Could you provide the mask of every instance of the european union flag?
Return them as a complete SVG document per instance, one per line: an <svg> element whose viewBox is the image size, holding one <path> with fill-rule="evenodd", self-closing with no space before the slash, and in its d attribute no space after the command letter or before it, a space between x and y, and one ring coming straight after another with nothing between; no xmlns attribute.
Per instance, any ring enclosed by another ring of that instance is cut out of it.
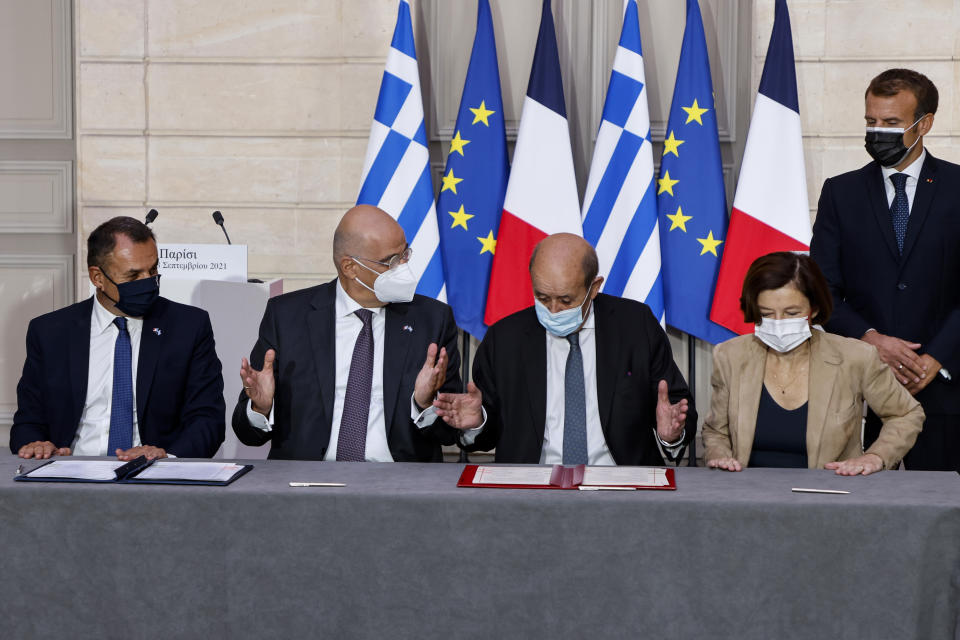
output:
<svg viewBox="0 0 960 640"><path fill-rule="evenodd" d="M714 344L737 335L710 320L709 316L728 220L712 82L702 20L697 0L687 0L687 18L658 181L658 207L665 303L668 324L682 331Z"/></svg>
<svg viewBox="0 0 960 640"><path fill-rule="evenodd" d="M509 171L498 63L489 0L479 0L476 33L458 114L437 205L441 249L446 280L447 301L451 305L458 326L478 339L482 339L487 328L484 323L487 289Z"/></svg>

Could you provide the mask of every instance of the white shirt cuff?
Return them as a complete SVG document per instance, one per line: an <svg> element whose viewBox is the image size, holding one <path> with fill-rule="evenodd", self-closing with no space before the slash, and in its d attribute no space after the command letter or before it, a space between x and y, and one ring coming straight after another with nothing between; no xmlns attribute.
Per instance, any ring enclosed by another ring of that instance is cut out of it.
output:
<svg viewBox="0 0 960 640"><path fill-rule="evenodd" d="M482 431L487 421L487 414L485 407L481 406L483 418L482 424L477 427L462 431L460 435L460 443L464 446L469 446L474 444L476 438Z"/></svg>
<svg viewBox="0 0 960 640"><path fill-rule="evenodd" d="M945 368L941 368L939 372L947 381L952 381L952 378L950 374Z"/></svg>
<svg viewBox="0 0 960 640"><path fill-rule="evenodd" d="M248 399L248 403L246 409L247 418L250 425L265 432L270 432L274 423L274 409L272 406L268 417L252 409L252 400Z"/></svg>
<svg viewBox="0 0 960 640"><path fill-rule="evenodd" d="M685 427L678 440L673 443L668 443L664 441L654 429L654 432L661 446L669 452L671 456L675 457L683 445L685 434Z"/></svg>
<svg viewBox="0 0 960 640"><path fill-rule="evenodd" d="M422 429L430 426L436 421L437 417L435 409L432 404L422 411L418 411L417 405L412 394L411 397L411 418L418 429Z"/></svg>

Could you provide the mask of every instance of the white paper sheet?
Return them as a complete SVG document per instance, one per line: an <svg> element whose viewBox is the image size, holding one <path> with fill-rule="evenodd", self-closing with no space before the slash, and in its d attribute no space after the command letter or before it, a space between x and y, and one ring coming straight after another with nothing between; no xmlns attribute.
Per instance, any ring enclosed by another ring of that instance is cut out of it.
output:
<svg viewBox="0 0 960 640"><path fill-rule="evenodd" d="M242 468L242 465L218 462L157 461L145 470L136 475L136 479L149 480L181 480L204 481L227 481L238 471Z"/></svg>
<svg viewBox="0 0 960 640"><path fill-rule="evenodd" d="M665 469L640 467L598 466L586 468L582 485L595 486L632 486L636 485L647 486L669 486Z"/></svg>
<svg viewBox="0 0 960 640"><path fill-rule="evenodd" d="M32 478L60 478L90 480L116 480L115 470L127 463L120 461L74 460L54 460L54 461L26 474Z"/></svg>
<svg viewBox="0 0 960 640"><path fill-rule="evenodd" d="M552 466L528 467L479 466L473 478L474 484L528 485L536 485L549 486L553 470Z"/></svg>

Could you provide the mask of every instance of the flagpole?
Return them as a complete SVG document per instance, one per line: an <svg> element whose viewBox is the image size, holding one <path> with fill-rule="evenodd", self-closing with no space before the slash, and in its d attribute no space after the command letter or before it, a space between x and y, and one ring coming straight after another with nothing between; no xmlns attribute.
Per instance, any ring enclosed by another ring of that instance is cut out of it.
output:
<svg viewBox="0 0 960 640"><path fill-rule="evenodd" d="M688 385L691 397L694 402L694 406L696 406L696 368L695 345L695 336L688 334ZM688 447L688 466L695 467L697 465L696 440L694 436Z"/></svg>
<svg viewBox="0 0 960 640"><path fill-rule="evenodd" d="M462 392L466 392L468 382L470 373L470 334L466 331L460 330L462 340L461 355L461 368ZM457 443L459 451L458 463L468 463L469 460L467 452L462 445L458 436Z"/></svg>

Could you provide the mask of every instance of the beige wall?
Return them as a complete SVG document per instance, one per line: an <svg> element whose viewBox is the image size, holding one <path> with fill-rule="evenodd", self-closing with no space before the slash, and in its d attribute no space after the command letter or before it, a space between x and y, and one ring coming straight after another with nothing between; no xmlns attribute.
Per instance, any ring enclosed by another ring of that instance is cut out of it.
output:
<svg viewBox="0 0 960 640"><path fill-rule="evenodd" d="M153 226L161 241L223 242L223 236L209 215L215 209L222 210L233 241L248 244L251 275L286 278L288 290L320 282L332 273L329 251L333 224L354 198L376 96L395 16L393 0L294 0L197 2L193 0L78 0L76 10L79 235L84 237L100 222L119 213L142 217L149 206L159 209L160 217Z"/></svg>

